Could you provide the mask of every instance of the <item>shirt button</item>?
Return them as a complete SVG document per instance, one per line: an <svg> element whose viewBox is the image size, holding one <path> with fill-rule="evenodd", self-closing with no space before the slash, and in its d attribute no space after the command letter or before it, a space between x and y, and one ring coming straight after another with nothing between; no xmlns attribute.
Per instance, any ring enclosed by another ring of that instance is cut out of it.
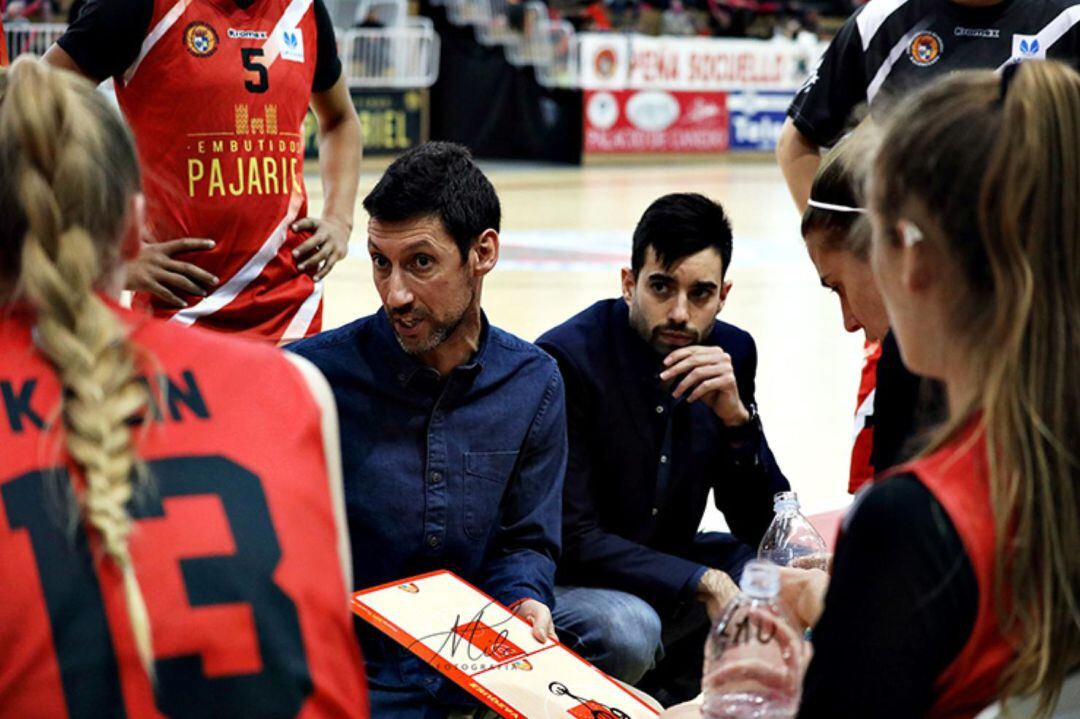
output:
<svg viewBox="0 0 1080 719"><path fill-rule="evenodd" d="M658 405L655 410L657 414L661 414L664 412L664 408L662 405Z"/></svg>
<svg viewBox="0 0 1080 719"><path fill-rule="evenodd" d="M442 478L441 472L436 471L432 471L429 476L429 480L430 484L435 485L441 482Z"/></svg>
<svg viewBox="0 0 1080 719"><path fill-rule="evenodd" d="M438 535L430 535L428 539L428 545L432 548L437 548L440 542Z"/></svg>
<svg viewBox="0 0 1080 719"><path fill-rule="evenodd" d="M661 464L665 464L669 461L667 455L661 455L660 458L660 462Z"/></svg>
<svg viewBox="0 0 1080 719"><path fill-rule="evenodd" d="M652 516L657 516L659 511L657 507L653 507L651 511Z"/></svg>

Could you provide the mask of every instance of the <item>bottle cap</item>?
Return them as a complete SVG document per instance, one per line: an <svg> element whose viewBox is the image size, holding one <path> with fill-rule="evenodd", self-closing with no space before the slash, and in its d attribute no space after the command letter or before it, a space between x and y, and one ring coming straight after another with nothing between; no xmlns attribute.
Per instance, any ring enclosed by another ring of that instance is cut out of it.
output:
<svg viewBox="0 0 1080 719"><path fill-rule="evenodd" d="M765 599L774 598L779 595L780 587L780 575L778 566L767 561L759 560L752 560L745 565L740 582L740 588L744 594L752 598Z"/></svg>
<svg viewBox="0 0 1080 719"><path fill-rule="evenodd" d="M796 493L792 491L787 491L774 494L774 512L787 511L799 511L800 507Z"/></svg>

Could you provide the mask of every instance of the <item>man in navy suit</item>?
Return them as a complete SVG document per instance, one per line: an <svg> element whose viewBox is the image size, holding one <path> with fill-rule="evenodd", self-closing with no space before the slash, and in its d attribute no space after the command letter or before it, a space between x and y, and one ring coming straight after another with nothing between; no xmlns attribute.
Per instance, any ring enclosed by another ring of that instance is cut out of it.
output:
<svg viewBox="0 0 1080 719"><path fill-rule="evenodd" d="M541 336L537 344L557 359L565 383L570 451L563 498L563 556L557 571L555 623L561 639L614 677L639 685L666 704L691 698L699 692L703 645L710 621L737 591L736 582L772 519L772 495L790 489L767 444L754 401L756 347L749 333L716 319L733 285L725 276L732 254L731 227L721 206L698 194L670 194L653 202L634 231L631 267L622 269L623 298L600 301ZM711 490L733 534L697 532Z"/></svg>

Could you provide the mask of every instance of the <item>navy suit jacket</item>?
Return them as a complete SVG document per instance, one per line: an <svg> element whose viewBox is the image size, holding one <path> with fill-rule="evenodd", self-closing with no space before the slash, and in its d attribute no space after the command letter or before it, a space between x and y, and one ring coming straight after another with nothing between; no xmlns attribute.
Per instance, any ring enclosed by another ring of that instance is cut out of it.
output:
<svg viewBox="0 0 1080 719"><path fill-rule="evenodd" d="M658 380L662 357L629 326L627 305L623 299L601 301L539 337L537 344L557 360L565 382L570 453L564 487L563 514L563 555L557 571L557 583L612 588L634 593L664 612L692 598L706 567L694 559L693 545L711 488L734 536L756 549L772 518L772 495L790 489L761 431L754 431L749 439L734 444L713 411L703 403L674 402ZM701 344L718 345L731 355L742 402L753 404L757 350L750 334L719 320Z"/></svg>

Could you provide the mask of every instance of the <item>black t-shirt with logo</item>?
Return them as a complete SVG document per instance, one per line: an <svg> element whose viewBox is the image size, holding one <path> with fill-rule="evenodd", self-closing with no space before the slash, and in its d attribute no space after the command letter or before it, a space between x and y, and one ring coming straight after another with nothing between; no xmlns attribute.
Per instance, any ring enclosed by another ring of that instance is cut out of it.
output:
<svg viewBox="0 0 1080 719"><path fill-rule="evenodd" d="M834 144L846 129L854 109L867 102L874 114L892 99L952 71L974 69L1000 69L1009 63L1030 59L1055 59L1080 67L1080 0L1007 0L988 7L968 7L945 0L871 0L848 19L796 96L788 112L797 128L820 147Z"/></svg>
<svg viewBox="0 0 1080 719"><path fill-rule="evenodd" d="M138 57L144 39L149 31L154 8L154 0L89 0L80 10L78 16L57 42L68 53L84 73L100 81L123 74ZM330 89L342 75L342 66L338 55L333 25L323 0L313 0L317 32L317 56L312 91L318 93ZM246 8L258 0L236 0L237 7Z"/></svg>

